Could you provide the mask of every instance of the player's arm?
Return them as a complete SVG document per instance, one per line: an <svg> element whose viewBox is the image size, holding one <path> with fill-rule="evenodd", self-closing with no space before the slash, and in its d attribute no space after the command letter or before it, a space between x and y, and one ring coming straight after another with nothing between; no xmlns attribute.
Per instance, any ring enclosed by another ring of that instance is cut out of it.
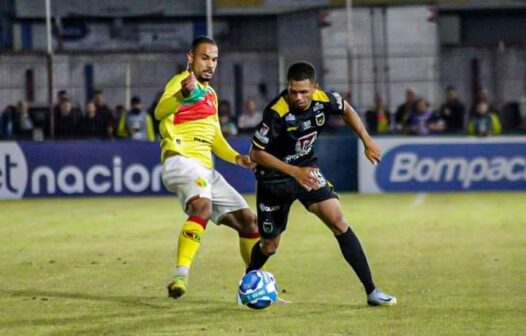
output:
<svg viewBox="0 0 526 336"><path fill-rule="evenodd" d="M221 159L230 163L235 164L248 169L255 169L255 163L253 163L248 155L241 155L231 147L222 134L219 123L218 121L216 124L216 130L213 143L212 144L212 149L213 153Z"/></svg>
<svg viewBox="0 0 526 336"><path fill-rule="evenodd" d="M344 107L342 116L345 124L349 127L354 131L364 144L365 150L364 152L368 160L375 165L380 162L381 152L379 146L373 141L358 115L352 107L351 105L344 101Z"/></svg>
<svg viewBox="0 0 526 336"><path fill-rule="evenodd" d="M196 83L196 79L193 73L184 72L179 75L174 76L167 84L157 106L156 107L154 115L157 120L161 120L169 116L177 111L191 91L195 88Z"/></svg>
<svg viewBox="0 0 526 336"><path fill-rule="evenodd" d="M316 177L316 172L317 168L313 167L300 167L289 164L277 158L273 155L265 151L254 146L252 146L250 153L251 160L259 165L269 168L277 170L292 177L307 190L317 190L320 186L319 180Z"/></svg>
<svg viewBox="0 0 526 336"><path fill-rule="evenodd" d="M252 140L252 146L250 152L250 157L252 161L264 167L277 170L294 178L297 182L308 190L313 189L318 189L320 185L314 174L317 168L311 167L299 167L286 163L265 150L267 147L277 139L284 128L281 124L281 118L275 114L271 109L264 112L263 119Z"/></svg>

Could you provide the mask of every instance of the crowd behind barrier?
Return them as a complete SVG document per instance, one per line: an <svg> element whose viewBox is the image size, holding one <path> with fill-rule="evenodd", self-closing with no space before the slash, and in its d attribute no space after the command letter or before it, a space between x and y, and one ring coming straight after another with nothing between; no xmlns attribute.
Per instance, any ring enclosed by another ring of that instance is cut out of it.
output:
<svg viewBox="0 0 526 336"><path fill-rule="evenodd" d="M53 107L53 129L52 133L49 108L34 106L24 100L14 105L7 105L0 113L0 140L39 140L50 139L61 140L98 139L103 140L126 139L142 141L155 141L158 134L158 124L153 115L160 93L146 106L138 95L132 98L127 109L124 104L110 108L105 101L104 92L96 90L93 97L83 105L76 103L66 90L60 90L57 94L56 103ZM472 105L468 108L458 94L454 87L450 86L445 89L445 96L442 104L433 110L426 98L417 96L414 88L408 87L405 93L405 99L394 112L385 107L384 98L380 93L376 95L370 108L356 108L371 134L390 135L408 135L417 136L462 134L483 137L503 134L526 134L526 104L521 104L517 101L506 104L499 109L489 100L486 89L479 89ZM223 100L219 102L218 111L223 132L226 137L252 134L261 120L264 107L258 107L255 99L248 98L240 115L233 114L230 102ZM326 129L328 133L341 134L347 132L341 118L330 117ZM352 104L351 94L347 94L346 99Z"/></svg>

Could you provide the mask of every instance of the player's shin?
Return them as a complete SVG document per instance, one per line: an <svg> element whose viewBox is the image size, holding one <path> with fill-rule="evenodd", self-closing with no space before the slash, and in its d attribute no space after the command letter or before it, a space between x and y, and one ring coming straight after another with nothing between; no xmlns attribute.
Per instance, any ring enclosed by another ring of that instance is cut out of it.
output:
<svg viewBox="0 0 526 336"><path fill-rule="evenodd" d="M355 272L364 286L366 294L370 294L375 288L372 278L371 272L365 254L357 237L349 227L345 233L335 236L339 244L342 253L345 259Z"/></svg>
<svg viewBox="0 0 526 336"><path fill-rule="evenodd" d="M247 268L246 272L263 268L263 267L267 261L269 259L270 255L265 255L261 249L260 242L259 242L252 247L250 262Z"/></svg>
<svg viewBox="0 0 526 336"><path fill-rule="evenodd" d="M245 264L245 267L248 267L250 263L251 252L254 246L259 240L259 235L260 234L257 233L250 235L239 235L239 243L240 253L243 260Z"/></svg>
<svg viewBox="0 0 526 336"><path fill-rule="evenodd" d="M176 275L188 276L188 271L199 248L202 235L203 234L207 224L207 220L196 216L190 216L184 224L180 232L178 241L176 265Z"/></svg>

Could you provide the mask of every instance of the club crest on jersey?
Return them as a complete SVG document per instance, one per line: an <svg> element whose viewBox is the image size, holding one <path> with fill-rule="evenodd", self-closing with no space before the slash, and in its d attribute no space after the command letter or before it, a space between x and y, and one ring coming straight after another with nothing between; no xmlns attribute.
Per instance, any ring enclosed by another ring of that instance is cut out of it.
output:
<svg viewBox="0 0 526 336"><path fill-rule="evenodd" d="M320 113L315 116L316 125L319 126L320 126L324 125L325 121L325 115L324 113Z"/></svg>
<svg viewBox="0 0 526 336"><path fill-rule="evenodd" d="M322 109L323 109L323 104L319 103L321 102L316 102L313 107L313 111L316 112Z"/></svg>

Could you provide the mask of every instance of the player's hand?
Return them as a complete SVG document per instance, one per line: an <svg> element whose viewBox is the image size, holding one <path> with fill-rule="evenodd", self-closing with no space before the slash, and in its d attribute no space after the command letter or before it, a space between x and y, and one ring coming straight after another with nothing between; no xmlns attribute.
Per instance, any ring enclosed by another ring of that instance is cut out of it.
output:
<svg viewBox="0 0 526 336"><path fill-rule="evenodd" d="M195 75L192 70L189 70L189 74L186 78L181 81L181 92L184 98L188 97L195 88L197 81Z"/></svg>
<svg viewBox="0 0 526 336"><path fill-rule="evenodd" d="M319 180L316 176L316 172L319 168L309 167L297 167L297 169L292 177L304 188L308 191L320 189L321 185Z"/></svg>
<svg viewBox="0 0 526 336"><path fill-rule="evenodd" d="M256 163L251 160L249 155L237 155L236 158L236 164L244 168L254 171L256 167Z"/></svg>
<svg viewBox="0 0 526 336"><path fill-rule="evenodd" d="M373 165L377 165L380 162L381 158L381 151L379 146L372 140L371 140L363 144L365 148L364 153L367 158Z"/></svg>

